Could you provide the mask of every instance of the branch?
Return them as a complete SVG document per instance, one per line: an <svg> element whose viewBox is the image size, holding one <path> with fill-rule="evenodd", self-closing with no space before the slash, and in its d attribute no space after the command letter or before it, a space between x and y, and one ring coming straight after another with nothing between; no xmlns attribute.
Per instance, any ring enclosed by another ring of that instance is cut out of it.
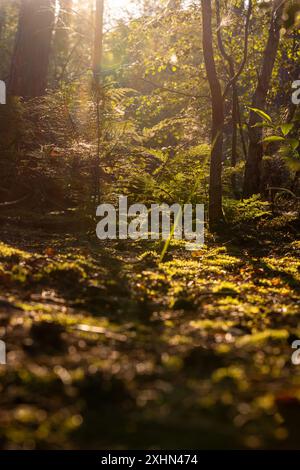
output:
<svg viewBox="0 0 300 470"><path fill-rule="evenodd" d="M0 208L9 207L17 205L27 200L32 195L30 194L22 198L17 200L8 202L0 203Z"/></svg>
<svg viewBox="0 0 300 470"><path fill-rule="evenodd" d="M235 69L234 62L232 58L226 51L223 42L221 32L220 9L220 5L219 0L215 0L216 5L217 27L217 35L219 48L221 53L225 60L229 63L230 71L232 76L227 84L223 93L223 100L225 99L227 94L229 90L237 81L239 77L243 71L247 60L248 54L249 28L252 11L252 0L249 0L249 2L246 19L244 39L244 53L242 61L236 73L235 74Z"/></svg>
<svg viewBox="0 0 300 470"><path fill-rule="evenodd" d="M194 95L179 91L173 89L168 87L163 86L144 78L140 77L138 77L138 79L150 84L154 87L167 91L172 93L177 94L190 98L210 98L206 95Z"/></svg>

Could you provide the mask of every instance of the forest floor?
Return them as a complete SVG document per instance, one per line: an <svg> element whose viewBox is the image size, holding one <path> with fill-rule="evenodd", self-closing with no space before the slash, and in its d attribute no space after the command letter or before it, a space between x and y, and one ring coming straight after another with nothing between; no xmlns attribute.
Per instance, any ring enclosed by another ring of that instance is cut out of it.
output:
<svg viewBox="0 0 300 470"><path fill-rule="evenodd" d="M153 242L101 242L83 232L66 233L48 227L30 228L22 224L2 223L0 238L0 336L7 344L7 365L0 366L0 448L5 449L107 448L114 449L150 448L154 449L275 448L299 448L300 390L300 367L291 363L292 341L300 337L300 243L289 234L259 232L256 237L236 235L222 240L210 237L203 249L193 253L186 251L182 243L173 242L164 263L157 263L158 246Z"/></svg>

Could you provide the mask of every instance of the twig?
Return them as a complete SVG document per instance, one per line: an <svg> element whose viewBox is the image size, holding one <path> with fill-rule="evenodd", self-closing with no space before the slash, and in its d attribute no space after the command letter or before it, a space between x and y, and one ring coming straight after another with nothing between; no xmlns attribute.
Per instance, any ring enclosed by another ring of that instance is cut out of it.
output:
<svg viewBox="0 0 300 470"><path fill-rule="evenodd" d="M125 335L120 334L108 331L104 328L102 327L98 327L85 324L80 324L70 327L74 330L90 333L96 334L103 335L110 339L112 339L123 342L127 341L127 336Z"/></svg>
<svg viewBox="0 0 300 470"><path fill-rule="evenodd" d="M206 95L194 95L179 91L173 89L168 87L166 87L156 83L144 78L140 77L138 77L138 79L150 84L154 87L170 92L176 94L184 96L190 98L210 98Z"/></svg>

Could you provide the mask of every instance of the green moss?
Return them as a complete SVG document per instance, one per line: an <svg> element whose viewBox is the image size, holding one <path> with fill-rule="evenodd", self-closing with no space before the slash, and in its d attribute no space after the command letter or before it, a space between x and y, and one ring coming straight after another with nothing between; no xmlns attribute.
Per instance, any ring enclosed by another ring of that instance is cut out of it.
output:
<svg viewBox="0 0 300 470"><path fill-rule="evenodd" d="M77 284L87 278L87 274L85 270L77 263L73 262L56 262L49 264L43 268L42 272L38 275L41 279L48 280L48 279L59 283L70 285Z"/></svg>
<svg viewBox="0 0 300 470"><path fill-rule="evenodd" d="M29 253L18 249L6 244L2 242L0 242L0 260L3 261L15 261L13 262L29 259L32 255Z"/></svg>
<svg viewBox="0 0 300 470"><path fill-rule="evenodd" d="M289 369L291 350L288 340L299 334L299 264L296 243L287 246L281 255L273 245L265 245L262 258L255 250L243 251L239 246L219 245L211 238L211 245L193 253L188 252L179 244L171 249L172 260L157 265L157 251L144 252L152 244L133 244L129 250L111 245L100 247L66 247L65 240L55 241L55 252L15 259L13 250L8 250L0 268L1 287L5 286L9 303L0 319L9 327L12 367L0 368L1 385L7 392L8 408L5 425L0 432L1 442L26 448L32 443L39 449L51 444L64 448L70 445L82 448L94 444L99 447L104 443L99 438L104 425L108 443L120 442L125 447L140 445L141 430L150 423L150 434L167 446L170 424L176 436L181 432L186 435L188 445L195 434L205 435L201 425L208 422L214 433L220 422L240 446L256 429L271 443L278 425L277 401L294 395L300 384L299 376ZM165 435L161 427L162 417L168 428ZM116 429L112 422L122 423L122 415L125 423ZM48 243L43 239L44 246L54 246L52 238ZM101 416L100 426L94 416Z"/></svg>
<svg viewBox="0 0 300 470"><path fill-rule="evenodd" d="M212 320L207 319L203 320L199 320L190 322L190 324L193 328L198 329L210 329L223 330L227 330L231 327L234 326L234 322L230 321Z"/></svg>
<svg viewBox="0 0 300 470"><path fill-rule="evenodd" d="M282 341L287 339L289 335L288 331L284 329L274 330L267 329L267 330L262 331L251 335L247 335L243 337L238 339L236 343L238 347L242 347L250 345L255 345L258 343L265 342L268 340Z"/></svg>

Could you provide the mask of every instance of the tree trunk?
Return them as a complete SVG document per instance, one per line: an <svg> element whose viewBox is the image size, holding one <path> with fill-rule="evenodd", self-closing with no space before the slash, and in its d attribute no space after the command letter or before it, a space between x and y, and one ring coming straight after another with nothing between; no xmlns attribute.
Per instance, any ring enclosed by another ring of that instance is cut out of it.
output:
<svg viewBox="0 0 300 470"><path fill-rule="evenodd" d="M93 64L92 63L93 68L95 105L97 125L97 152L95 158L93 171L94 173L94 194L96 205L100 203L101 194L100 193L100 163L102 128L102 108L104 104L104 99L101 76L102 70L103 44L103 31L104 9L104 0L96 0L95 25L94 47Z"/></svg>
<svg viewBox="0 0 300 470"><path fill-rule="evenodd" d="M211 1L205 0L201 0L202 8L203 49L205 65L211 93L212 121L212 136L211 140L212 144L210 168L209 201L209 224L211 229L215 229L219 224L223 222L222 199L222 162L223 140L224 113L222 92L220 83L217 75L214 57L212 27L212 14Z"/></svg>
<svg viewBox="0 0 300 470"><path fill-rule="evenodd" d="M64 80L67 66L70 59L69 55L70 53L70 28L72 17L72 0L59 0L60 9L56 25L53 42L53 50L52 55L54 59L54 77L57 82Z"/></svg>
<svg viewBox="0 0 300 470"><path fill-rule="evenodd" d="M272 10L272 14L267 43L263 56L263 60L260 73L259 74L257 86L252 99L252 103L251 107L263 110L265 107L275 61L279 45L281 22L284 3L282 0L274 0ZM263 154L263 145L262 143L263 131L261 127L253 127L262 120L255 112L251 111L250 113L248 129L249 129L249 141L248 152L245 170L243 194L244 198L249 197L260 192L261 188L261 166Z"/></svg>
<svg viewBox="0 0 300 470"><path fill-rule="evenodd" d="M231 86L232 90L232 130L231 153L231 165L234 170L236 166L238 154L237 151L237 126L240 125L241 141L244 149L245 146L242 128L240 124L240 115L238 93L237 82L239 77L243 71L248 57L248 48L249 30L250 20L252 13L252 0L248 0L248 6L245 25L244 44L243 58L238 68L238 72L236 74L234 59L226 50L222 37L221 26L222 25L221 18L220 0L215 0L217 25L217 34L218 44L221 54L228 64L229 68L229 74L230 78L225 88L223 99L225 100L228 91ZM238 198L238 194L236 182L236 175L234 171L231 178L232 188L233 192L236 198ZM235 37L237 36L233 33Z"/></svg>
<svg viewBox="0 0 300 470"><path fill-rule="evenodd" d="M95 24L94 50L93 63L93 68L94 78L99 84L100 80L103 50L103 26L104 4L104 0L96 0Z"/></svg>
<svg viewBox="0 0 300 470"><path fill-rule="evenodd" d="M238 115L237 108L238 104L236 86L233 87L232 94L232 130L231 153L231 166L233 170L233 174L231 176L231 183L233 192L236 199L238 196L236 177L235 169L237 164L238 155L237 150L237 135Z"/></svg>
<svg viewBox="0 0 300 470"><path fill-rule="evenodd" d="M4 5L0 4L0 41L2 38L2 34L5 24L5 10Z"/></svg>
<svg viewBox="0 0 300 470"><path fill-rule="evenodd" d="M54 8L54 4L52 0L22 0L19 18L19 22L15 45L11 66L8 88L11 95L21 96L27 99L43 95L46 89L50 50L55 15Z"/></svg>

